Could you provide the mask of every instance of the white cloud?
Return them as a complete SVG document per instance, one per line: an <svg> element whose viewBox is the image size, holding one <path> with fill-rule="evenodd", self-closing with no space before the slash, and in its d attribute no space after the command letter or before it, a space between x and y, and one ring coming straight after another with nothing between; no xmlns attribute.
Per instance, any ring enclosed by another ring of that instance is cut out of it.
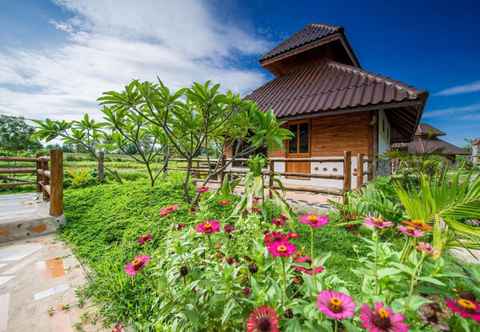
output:
<svg viewBox="0 0 480 332"><path fill-rule="evenodd" d="M155 80L157 75L167 84L174 88L209 79L237 92L245 92L259 86L265 79L262 73L232 65L239 54L253 55L265 52L271 45L265 40L231 22L226 22L218 18L218 13L201 1L163 1L145 0L140 3L132 1L56 0L57 4L74 15L65 22L49 20L55 28L66 33L68 37L65 44L53 49L10 49L0 51L0 113L12 113L34 118L77 118L84 112L98 114L95 100L104 91L120 88L132 79Z"/></svg>
<svg viewBox="0 0 480 332"><path fill-rule="evenodd" d="M480 90L480 81L476 81L463 85L456 86L445 89L434 94L437 96L447 96L461 94L475 92L479 92Z"/></svg>
<svg viewBox="0 0 480 332"><path fill-rule="evenodd" d="M456 107L452 107L441 109L434 110L424 113L423 118L431 118L440 117L448 115L459 115L465 113L470 113L478 111L480 111L480 103L476 103L476 104L467 105L467 106Z"/></svg>

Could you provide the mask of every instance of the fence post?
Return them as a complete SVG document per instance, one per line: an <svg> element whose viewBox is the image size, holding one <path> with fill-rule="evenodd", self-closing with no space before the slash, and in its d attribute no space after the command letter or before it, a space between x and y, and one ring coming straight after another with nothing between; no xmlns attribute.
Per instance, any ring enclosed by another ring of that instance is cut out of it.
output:
<svg viewBox="0 0 480 332"><path fill-rule="evenodd" d="M97 181L101 183L102 182L103 182L105 178L104 161L105 154L104 151L100 151L98 152L97 169Z"/></svg>
<svg viewBox="0 0 480 332"><path fill-rule="evenodd" d="M272 198L273 194L273 190L274 182L273 184L274 176L274 160L270 160L269 163L269 184L268 182L269 190L269 198Z"/></svg>
<svg viewBox="0 0 480 332"><path fill-rule="evenodd" d="M364 160L364 156L362 153L358 153L357 156L357 183L356 188L359 189L363 186L364 180L364 163L363 158Z"/></svg>
<svg viewBox="0 0 480 332"><path fill-rule="evenodd" d="M50 215L57 217L63 215L63 151L58 149L50 151L50 160L51 164L50 177Z"/></svg>
<svg viewBox="0 0 480 332"><path fill-rule="evenodd" d="M347 194L351 189L351 151L344 151L343 175L344 177L343 188L344 198L344 202L348 201L347 200Z"/></svg>
<svg viewBox="0 0 480 332"><path fill-rule="evenodd" d="M42 173L40 177L42 186L43 198L44 201L48 200L50 198L49 194L43 187L44 185L48 185L49 181L49 180L45 172L48 171L48 158L42 158L41 156L40 161L40 167L42 171Z"/></svg>
<svg viewBox="0 0 480 332"><path fill-rule="evenodd" d="M39 172L41 170L42 166L42 164L39 158L40 158L41 154L37 154L36 157L36 190L38 193L42 192L41 181L42 181L42 177Z"/></svg>

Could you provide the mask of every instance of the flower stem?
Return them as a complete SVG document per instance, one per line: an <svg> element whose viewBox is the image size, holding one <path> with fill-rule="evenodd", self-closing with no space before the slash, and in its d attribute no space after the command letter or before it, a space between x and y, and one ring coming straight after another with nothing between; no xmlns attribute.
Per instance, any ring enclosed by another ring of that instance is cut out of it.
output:
<svg viewBox="0 0 480 332"><path fill-rule="evenodd" d="M380 291L378 273L378 249L379 245L378 236L377 232L374 230L373 234L372 232L373 239L375 242L375 260L374 264L375 284L375 295L379 295Z"/></svg>
<svg viewBox="0 0 480 332"><path fill-rule="evenodd" d="M423 252L422 255L418 263L415 267L414 273L412 275L410 283L409 296L408 294L409 299L413 294L414 289L416 284L417 284L417 280L418 276L421 272L423 263L426 255Z"/></svg>
<svg viewBox="0 0 480 332"><path fill-rule="evenodd" d="M334 332L337 332L338 330L338 321L336 320L334 320Z"/></svg>
<svg viewBox="0 0 480 332"><path fill-rule="evenodd" d="M282 265L283 279L283 286L282 303L282 309L284 306L286 301L287 293L287 289L286 272L285 263L284 258L281 258Z"/></svg>
<svg viewBox="0 0 480 332"><path fill-rule="evenodd" d="M312 227L310 227L310 256L313 263L314 257L314 232Z"/></svg>

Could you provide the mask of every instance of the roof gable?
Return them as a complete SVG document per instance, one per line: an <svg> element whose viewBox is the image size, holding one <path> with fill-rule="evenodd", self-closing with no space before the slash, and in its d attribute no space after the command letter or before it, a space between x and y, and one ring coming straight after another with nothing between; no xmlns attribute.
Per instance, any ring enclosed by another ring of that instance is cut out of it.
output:
<svg viewBox="0 0 480 332"><path fill-rule="evenodd" d="M446 133L430 125L425 123L421 123L417 128L415 134L417 136L433 137L442 136L446 135Z"/></svg>

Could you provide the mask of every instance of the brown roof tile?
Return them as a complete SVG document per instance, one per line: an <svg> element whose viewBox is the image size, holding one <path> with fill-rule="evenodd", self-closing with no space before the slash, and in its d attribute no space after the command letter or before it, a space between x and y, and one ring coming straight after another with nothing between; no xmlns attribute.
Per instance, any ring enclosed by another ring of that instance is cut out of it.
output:
<svg viewBox="0 0 480 332"><path fill-rule="evenodd" d="M322 24L308 24L301 30L282 42L280 44L264 55L262 57L260 61L266 60L273 57L288 51L328 36L337 32L342 32L342 27L330 25Z"/></svg>
<svg viewBox="0 0 480 332"><path fill-rule="evenodd" d="M446 135L446 133L430 125L425 123L422 123L418 125L418 126L415 133L416 136L426 136L433 137L442 136Z"/></svg>
<svg viewBox="0 0 480 332"><path fill-rule="evenodd" d="M397 81L351 66L332 61L326 61L320 64L311 64L272 80L249 94L247 98L256 101L260 108L264 110L272 109L278 117L284 117L308 114L319 112L333 111L394 102L421 100L421 96L426 93Z"/></svg>
<svg viewBox="0 0 480 332"><path fill-rule="evenodd" d="M461 148L440 139L435 139L437 138L430 139L422 137L416 136L414 140L410 142L406 143L397 143L392 145L393 148L404 148L408 153L415 154L431 154L454 155L468 155L469 153L468 149Z"/></svg>

